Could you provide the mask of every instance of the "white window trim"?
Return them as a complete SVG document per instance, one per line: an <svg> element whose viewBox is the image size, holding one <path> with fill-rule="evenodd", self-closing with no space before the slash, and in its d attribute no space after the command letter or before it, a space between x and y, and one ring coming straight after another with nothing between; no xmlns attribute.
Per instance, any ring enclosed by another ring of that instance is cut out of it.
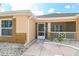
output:
<svg viewBox="0 0 79 59"><path fill-rule="evenodd" d="M7 29L12 29L12 27L8 27L6 28L4 27L2 28L1 25L2 20L12 20L12 18L8 18L4 19L0 19L0 36L3 37L13 37L10 35L2 35L1 32L2 29Z"/></svg>

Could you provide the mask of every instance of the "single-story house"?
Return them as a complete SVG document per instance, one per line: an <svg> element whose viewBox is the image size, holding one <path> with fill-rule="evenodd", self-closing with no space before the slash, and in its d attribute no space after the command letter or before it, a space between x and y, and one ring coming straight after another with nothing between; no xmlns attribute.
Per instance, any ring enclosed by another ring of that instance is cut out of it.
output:
<svg viewBox="0 0 79 59"><path fill-rule="evenodd" d="M64 13L54 14L50 14L38 16L34 16L34 14L28 10L22 10L20 11L12 11L4 12L0 12L0 42L7 42L22 43L29 43L34 40L37 39L49 39L50 35L56 37L59 33L63 33L65 34L65 38L68 38L64 40L75 40L79 41L79 13Z"/></svg>

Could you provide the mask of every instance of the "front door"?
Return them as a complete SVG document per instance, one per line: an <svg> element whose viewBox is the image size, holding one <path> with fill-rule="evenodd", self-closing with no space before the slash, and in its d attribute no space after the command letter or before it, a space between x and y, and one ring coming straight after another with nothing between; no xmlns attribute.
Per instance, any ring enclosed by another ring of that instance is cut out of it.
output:
<svg viewBox="0 0 79 59"><path fill-rule="evenodd" d="M47 24L43 23L38 23L37 26L37 38L40 39L45 39L45 34L46 30L45 32L46 28L45 25Z"/></svg>

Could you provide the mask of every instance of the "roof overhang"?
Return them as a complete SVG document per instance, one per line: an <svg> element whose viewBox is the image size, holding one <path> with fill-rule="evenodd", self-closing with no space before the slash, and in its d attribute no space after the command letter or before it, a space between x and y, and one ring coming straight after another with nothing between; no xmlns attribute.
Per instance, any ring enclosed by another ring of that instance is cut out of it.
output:
<svg viewBox="0 0 79 59"><path fill-rule="evenodd" d="M54 18L56 17L52 18L37 18L37 20L35 21L40 22L68 22L77 21L75 19L79 17L77 16L74 16L70 17L58 17Z"/></svg>
<svg viewBox="0 0 79 59"><path fill-rule="evenodd" d="M15 11L10 11L4 12L0 12L0 16L8 16L21 15L32 15L32 13L28 10L19 10Z"/></svg>
<svg viewBox="0 0 79 59"><path fill-rule="evenodd" d="M73 17L59 17L47 18L36 18L39 20L45 20L50 19L48 20L59 19L74 19L78 17L75 16L71 16Z"/></svg>

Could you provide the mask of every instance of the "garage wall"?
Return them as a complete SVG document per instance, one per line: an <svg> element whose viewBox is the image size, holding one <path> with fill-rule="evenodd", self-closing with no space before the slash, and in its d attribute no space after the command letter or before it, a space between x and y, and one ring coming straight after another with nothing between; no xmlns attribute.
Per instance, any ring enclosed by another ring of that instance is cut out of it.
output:
<svg viewBox="0 0 79 59"><path fill-rule="evenodd" d="M28 29L27 30L28 24L28 17L25 15L18 15L13 17L16 19L16 33L27 33Z"/></svg>
<svg viewBox="0 0 79 59"><path fill-rule="evenodd" d="M12 32L13 32L12 36L9 37L5 36L1 36L0 38L0 42L8 42L21 43L25 43L25 40L27 40L26 36L27 38L27 29L25 28L28 28L24 26L27 26L27 20L26 19L28 18L22 15L18 16L20 15L16 16L2 16L1 15L0 20L10 20L8 19L12 20Z"/></svg>
<svg viewBox="0 0 79 59"><path fill-rule="evenodd" d="M35 28L35 24L36 22L34 17L33 16L30 20L29 18L29 28L28 26L29 30L28 36L29 34L28 39L28 43L35 39L35 31L36 33Z"/></svg>

